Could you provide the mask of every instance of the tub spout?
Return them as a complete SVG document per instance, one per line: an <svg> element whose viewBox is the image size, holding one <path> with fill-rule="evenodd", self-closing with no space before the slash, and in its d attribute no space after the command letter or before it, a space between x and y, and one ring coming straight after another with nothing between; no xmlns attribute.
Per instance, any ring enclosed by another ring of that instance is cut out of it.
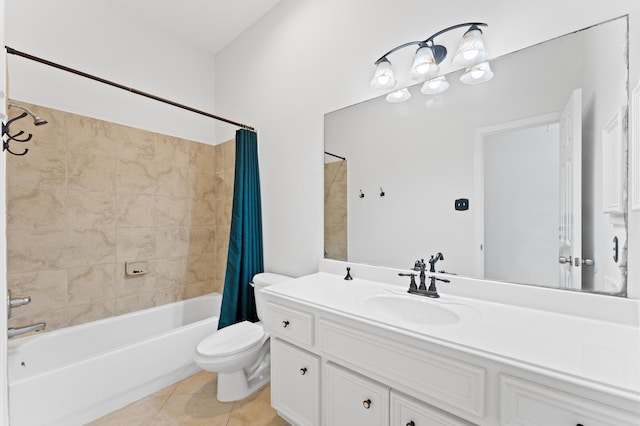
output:
<svg viewBox="0 0 640 426"><path fill-rule="evenodd" d="M8 338L10 338L31 332L43 331L46 327L46 323L42 322L44 323L39 323L27 326L15 328L8 328Z"/></svg>

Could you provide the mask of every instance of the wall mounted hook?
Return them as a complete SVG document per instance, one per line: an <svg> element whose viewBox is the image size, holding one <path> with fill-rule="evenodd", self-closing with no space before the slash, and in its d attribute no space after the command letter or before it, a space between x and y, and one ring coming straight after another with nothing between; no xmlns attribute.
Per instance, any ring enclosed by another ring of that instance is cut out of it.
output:
<svg viewBox="0 0 640 426"><path fill-rule="evenodd" d="M10 134L10 125L14 122L27 116L28 114L25 112L7 121L7 123L2 123L2 139L3 151L7 151L13 155L20 156L24 155L29 151L26 149L21 153L17 153L13 152L10 148L10 142L13 141L21 143L31 140L33 134L28 134L27 138L19 139L17 138L25 133L21 131L13 135ZM7 139L4 139L6 135Z"/></svg>
<svg viewBox="0 0 640 426"><path fill-rule="evenodd" d="M384 197L386 195L382 187L380 187L380 191L379 195L380 197Z"/></svg>
<svg viewBox="0 0 640 426"><path fill-rule="evenodd" d="M365 196L365 195L362 191L361 189L360 191L359 198L364 198Z"/></svg>

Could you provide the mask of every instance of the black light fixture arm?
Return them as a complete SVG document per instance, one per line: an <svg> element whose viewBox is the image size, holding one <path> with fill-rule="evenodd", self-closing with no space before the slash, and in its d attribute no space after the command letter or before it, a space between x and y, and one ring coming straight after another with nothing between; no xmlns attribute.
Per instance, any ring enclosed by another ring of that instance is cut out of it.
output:
<svg viewBox="0 0 640 426"><path fill-rule="evenodd" d="M488 24L480 22L469 22L455 25L448 27L435 33L426 39L422 41L414 41L405 43L394 48L387 52L381 57L375 61L374 65L378 65L381 61L387 60L387 56L397 51L409 46L413 45L417 45L421 47L428 46L429 44L433 45L434 38L447 32L458 28L465 27L475 28L482 26L487 27Z"/></svg>

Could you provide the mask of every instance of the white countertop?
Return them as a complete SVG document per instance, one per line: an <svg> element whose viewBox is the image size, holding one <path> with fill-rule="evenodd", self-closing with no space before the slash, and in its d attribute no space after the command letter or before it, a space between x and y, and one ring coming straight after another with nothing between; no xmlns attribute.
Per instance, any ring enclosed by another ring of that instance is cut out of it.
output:
<svg viewBox="0 0 640 426"><path fill-rule="evenodd" d="M448 284L439 283L440 298L434 299L405 293L408 287L357 278L346 282L341 275L321 272L278 284L264 289L268 293L310 304L319 308L348 314L369 322L395 328L399 331L465 351L499 359L503 362L539 368L565 379L569 378L588 383L594 388L611 392L640 401L640 329L637 325L571 315L551 310L545 310L450 294L446 290L463 282L465 278L449 277L452 282ZM394 295L420 299L426 303L440 305L458 314L460 321L449 325L428 325L409 322L368 309L363 300L376 295Z"/></svg>

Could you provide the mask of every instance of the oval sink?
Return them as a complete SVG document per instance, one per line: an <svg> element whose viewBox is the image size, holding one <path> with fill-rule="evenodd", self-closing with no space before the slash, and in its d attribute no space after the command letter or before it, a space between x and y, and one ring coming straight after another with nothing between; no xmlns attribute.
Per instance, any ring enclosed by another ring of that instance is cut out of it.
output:
<svg viewBox="0 0 640 426"><path fill-rule="evenodd" d="M460 318L456 313L448 309L437 304L433 301L416 296L379 295L370 297L364 300L364 307L378 318L395 319L410 323L438 326L455 324L459 322Z"/></svg>

